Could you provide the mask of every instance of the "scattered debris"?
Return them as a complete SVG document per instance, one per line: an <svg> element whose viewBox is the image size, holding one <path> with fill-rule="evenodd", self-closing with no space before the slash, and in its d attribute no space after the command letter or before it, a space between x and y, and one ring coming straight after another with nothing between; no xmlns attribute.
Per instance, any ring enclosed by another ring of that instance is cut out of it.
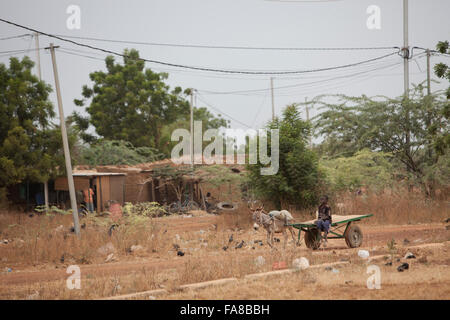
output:
<svg viewBox="0 0 450 320"><path fill-rule="evenodd" d="M136 252L141 251L145 248L143 246L139 245L132 245L129 250L129 252L133 253Z"/></svg>
<svg viewBox="0 0 450 320"><path fill-rule="evenodd" d="M404 257L404 259L414 259L417 257L411 252L407 252Z"/></svg>
<svg viewBox="0 0 450 320"><path fill-rule="evenodd" d="M332 270L331 271L336 274L338 274L340 271L338 269L332 268Z"/></svg>
<svg viewBox="0 0 450 320"><path fill-rule="evenodd" d="M63 231L64 227L63 225L59 225L58 227L54 229L55 232L59 232Z"/></svg>
<svg viewBox="0 0 450 320"><path fill-rule="evenodd" d="M112 262L117 260L114 254L115 253L110 253L105 260L105 263Z"/></svg>
<svg viewBox="0 0 450 320"><path fill-rule="evenodd" d="M225 246L222 248L225 252L228 248L228 246Z"/></svg>
<svg viewBox="0 0 450 320"><path fill-rule="evenodd" d="M184 256L185 254L183 251L179 250L177 252L177 256Z"/></svg>
<svg viewBox="0 0 450 320"><path fill-rule="evenodd" d="M13 271L12 270L12 269L8 267L7 267L3 270L6 270L4 271L8 273Z"/></svg>
<svg viewBox="0 0 450 320"><path fill-rule="evenodd" d="M274 270L278 270L285 269L287 268L287 265L285 261L277 261L279 262L274 262L272 266L273 271Z"/></svg>
<svg viewBox="0 0 450 320"><path fill-rule="evenodd" d="M353 283L353 281L352 280L348 280L344 282L346 283L345 284L349 285Z"/></svg>
<svg viewBox="0 0 450 320"><path fill-rule="evenodd" d="M361 258L365 259L369 258L370 255L368 251L366 250L359 250L358 252L358 256Z"/></svg>
<svg viewBox="0 0 450 320"><path fill-rule="evenodd" d="M81 229L85 229L86 227L86 223L84 223L81 225Z"/></svg>
<svg viewBox="0 0 450 320"><path fill-rule="evenodd" d="M240 173L240 170L237 168L231 168L231 171L235 173Z"/></svg>
<svg viewBox="0 0 450 320"><path fill-rule="evenodd" d="M156 300L156 297L154 296L148 296L148 299L151 300Z"/></svg>
<svg viewBox="0 0 450 320"><path fill-rule="evenodd" d="M258 266L263 266L265 263L265 259L263 258L265 257L259 256L255 259L255 264Z"/></svg>
<svg viewBox="0 0 450 320"><path fill-rule="evenodd" d="M176 233L175 238L178 243L181 239L180 235L178 234L177 235Z"/></svg>
<svg viewBox="0 0 450 320"><path fill-rule="evenodd" d="M403 241L403 245L407 245L411 242L409 240L405 238Z"/></svg>
<svg viewBox="0 0 450 320"><path fill-rule="evenodd" d="M245 243L243 239L240 243L235 246L235 249L239 249L242 248Z"/></svg>
<svg viewBox="0 0 450 320"><path fill-rule="evenodd" d="M33 215L35 214L31 213L27 216L31 218L35 216Z"/></svg>
<svg viewBox="0 0 450 320"><path fill-rule="evenodd" d="M229 243L233 242L233 234L231 234L229 238Z"/></svg>
<svg viewBox="0 0 450 320"><path fill-rule="evenodd" d="M450 222L450 218L448 218L444 220L443 223L449 223Z"/></svg>
<svg viewBox="0 0 450 320"><path fill-rule="evenodd" d="M281 240L278 238L274 237L274 241L276 242L280 242Z"/></svg>
<svg viewBox="0 0 450 320"><path fill-rule="evenodd" d="M113 244L110 242L107 243L107 244L101 247L97 250L98 253L102 255L107 255L115 252L115 248Z"/></svg>
<svg viewBox="0 0 450 320"><path fill-rule="evenodd" d="M309 262L307 258L303 257L300 258L294 259L292 265L294 269L299 270L304 270L310 267Z"/></svg>
<svg viewBox="0 0 450 320"><path fill-rule="evenodd" d="M65 259L65 255L63 254L60 259L60 262L63 263L64 263Z"/></svg>
<svg viewBox="0 0 450 320"><path fill-rule="evenodd" d="M397 269L399 272L403 272L405 270L409 269L409 265L408 263L404 263L397 268Z"/></svg>
<svg viewBox="0 0 450 320"><path fill-rule="evenodd" d="M2 242L3 244L7 244L11 242L11 241L7 239L3 239Z"/></svg>
<svg viewBox="0 0 450 320"><path fill-rule="evenodd" d="M328 266L326 267L325 268L326 271L331 271L333 268L329 266Z"/></svg>
<svg viewBox="0 0 450 320"><path fill-rule="evenodd" d="M184 215L181 217L186 218L192 218L192 215Z"/></svg>
<svg viewBox="0 0 450 320"><path fill-rule="evenodd" d="M392 261L390 261L385 264L387 266L392 266Z"/></svg>
<svg viewBox="0 0 450 320"><path fill-rule="evenodd" d="M177 251L181 248L180 247L178 244L173 244L174 249Z"/></svg>

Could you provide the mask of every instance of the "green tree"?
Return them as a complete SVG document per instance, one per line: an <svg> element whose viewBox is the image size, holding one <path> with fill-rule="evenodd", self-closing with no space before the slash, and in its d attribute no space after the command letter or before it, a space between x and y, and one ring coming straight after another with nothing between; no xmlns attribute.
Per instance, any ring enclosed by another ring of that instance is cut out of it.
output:
<svg viewBox="0 0 450 320"><path fill-rule="evenodd" d="M440 134L436 134L434 141L434 146L437 153L443 155L447 152L450 147L450 134L448 130L443 132ZM444 78L450 81L450 67L443 63L437 63L434 67L435 74L440 78ZM444 41L438 43L436 47L440 53L450 55L450 49L448 41ZM450 103L447 103L441 112L442 115L448 122L450 118ZM447 99L450 99L450 85L447 89L446 94Z"/></svg>
<svg viewBox="0 0 450 320"><path fill-rule="evenodd" d="M329 103L318 100L318 103L327 109L316 118L315 125L318 134L325 138L325 143L331 148L323 150L325 155L333 157L342 155L350 156L365 148L374 151L382 151L393 155L394 159L402 163L408 176L414 181L425 187L431 185L434 180L432 176L426 173L428 169L437 163L441 155L430 148L434 141L449 130L449 121L443 114L443 110L448 107L449 102L440 91L429 96L425 94L423 85L414 86L409 99L404 101L404 97L395 98L381 97L370 98L364 95L360 97L336 96L338 103ZM406 138L408 132L410 136L410 143Z"/></svg>
<svg viewBox="0 0 450 320"><path fill-rule="evenodd" d="M86 108L88 116L84 117L74 112L73 117L78 127L83 133L82 138L87 142L92 142L95 138L87 134L86 131L89 125L93 125L98 135L108 140L122 140L131 142L136 147L147 147L160 148L161 128L189 113L189 104L183 97L182 89L178 87L172 90L163 81L168 78L166 73L156 73L149 69L145 69L145 62L140 59L137 49L124 50L123 64L116 63L113 56L108 56L105 60L107 72L99 71L90 73L90 79L94 82L93 87L83 86L82 91L83 99L74 101L79 106L84 106L90 100L89 104Z"/></svg>
<svg viewBox="0 0 450 320"><path fill-rule="evenodd" d="M43 182L48 180L52 175L56 174L56 169L61 163L55 155L61 146L61 140L56 141L57 135L50 120L54 115L53 107L48 98L52 88L43 81L39 81L32 73L33 63L27 56L22 59L10 58L9 68L0 63L0 195L4 200L6 187L13 184L28 180L32 182Z"/></svg>
<svg viewBox="0 0 450 320"><path fill-rule="evenodd" d="M170 156L171 150L178 142L172 142L171 139L172 132L176 129L181 128L185 129L190 130L190 114L182 114L180 119L174 122L163 127L161 133L161 141L159 151L167 156ZM228 121L222 118L221 115L215 116L204 107L194 108L194 121L202 121L202 128L203 132L209 129L214 129L225 128L229 126L229 119ZM206 145L210 142L204 142L204 145Z"/></svg>
<svg viewBox="0 0 450 320"><path fill-rule="evenodd" d="M387 186L392 186L394 182L393 169L393 165L390 160L390 155L382 152L375 152L365 149L360 151L356 152L354 156L346 157L341 157L330 159L322 158L319 163L324 173L326 174L330 189L333 191L352 191L362 187L376 191L382 190Z"/></svg>
<svg viewBox="0 0 450 320"><path fill-rule="evenodd" d="M443 63L439 63L434 66L434 68L435 74L440 78L446 79L450 81L450 70L449 66ZM449 41L440 41L436 46L437 51L438 51L443 54L447 54L450 55L450 52ZM450 87L449 87L446 92L447 99L450 99Z"/></svg>
<svg viewBox="0 0 450 320"><path fill-rule="evenodd" d="M314 204L317 200L320 183L321 175L318 169L318 160L316 154L306 147L311 128L309 124L301 119L296 104L288 106L284 109L282 119L277 118L268 124L268 129L279 129L279 171L274 175L260 175L261 164L247 165L249 173L248 177L249 181L248 185L252 187L252 192L261 197L272 202L278 208L285 208L289 203L301 207L308 207ZM268 150L270 150L270 145L271 141L269 140L269 145Z"/></svg>

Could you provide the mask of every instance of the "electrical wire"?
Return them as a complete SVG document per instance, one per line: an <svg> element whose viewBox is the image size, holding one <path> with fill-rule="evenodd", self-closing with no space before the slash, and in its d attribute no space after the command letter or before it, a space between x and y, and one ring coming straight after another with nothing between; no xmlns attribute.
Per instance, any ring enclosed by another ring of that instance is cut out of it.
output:
<svg viewBox="0 0 450 320"><path fill-rule="evenodd" d="M343 51L366 50L386 50L399 49L399 47L393 46L367 47L263 47L241 46L206 45L190 44L161 43L155 42L130 41L128 40L119 40L100 38L63 35L54 35L56 36L69 39L74 39L103 42L114 43L128 44L152 46L174 47L204 49L219 49L242 50L257 50L280 51Z"/></svg>
<svg viewBox="0 0 450 320"><path fill-rule="evenodd" d="M268 75L291 74L299 74L339 69L346 68L382 59L399 53L398 52L394 52L385 55L376 57L371 59L349 64L338 66L308 70L286 71L273 71L269 72L236 70L232 70L218 69L206 67L187 66L187 65L178 64L149 59L139 58L138 59L146 62L187 69L222 73L245 74L264 74ZM0 18L0 21L29 31L36 32L42 35L79 46L119 56L126 58L130 58L129 56L106 49L89 45L60 37L40 31Z"/></svg>

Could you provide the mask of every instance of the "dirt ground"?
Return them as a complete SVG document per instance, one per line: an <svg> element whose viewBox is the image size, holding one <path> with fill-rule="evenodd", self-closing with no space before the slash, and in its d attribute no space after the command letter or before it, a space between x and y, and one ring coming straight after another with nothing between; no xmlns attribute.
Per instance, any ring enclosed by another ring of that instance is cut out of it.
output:
<svg viewBox="0 0 450 320"><path fill-rule="evenodd" d="M164 250L145 250L138 254L120 254L111 262L103 261L79 265L81 270L81 289L68 290L66 286L67 275L66 268L73 263L69 261L43 263L32 265L0 259L0 299L94 299L155 289L166 288L170 293L157 298L169 299L450 299L450 256L448 243L441 247L419 248L422 244L449 242L449 232L444 224L388 225L379 226L361 222L364 238L362 248L348 249L343 239L330 240L327 248L314 251L307 249L302 239L302 246L296 247L291 238L286 248L283 247L284 238L277 236L281 241L276 243L276 250L269 248L265 242L266 236L264 229L256 231L249 228L221 228L221 216L207 215L199 215L187 218L180 216L154 219L166 240L178 244L185 255L179 257L171 243L166 245ZM330 271L323 268L306 270L293 274L267 279L249 281L242 278L247 274L272 270L274 262L286 262L287 267L291 267L292 259L306 257L312 265L331 262L348 261L347 265L337 267ZM367 249L371 256L383 255L383 259L371 263L379 266L381 270L381 290L368 290L366 284L368 262L358 257L358 249ZM176 288L182 284L232 277L240 278L237 283L195 291L180 291ZM406 260L401 259L407 251L414 253L417 259L407 259L410 269L399 273L396 268ZM261 255L266 261L264 265L256 265L254 259ZM397 242L394 251L388 249L387 243L393 239ZM392 267L385 265L391 258L392 253L394 258ZM3 247L12 244L0 244L0 254ZM242 248L235 247L244 240ZM263 240L262 245L254 240ZM275 286L283 290L272 290Z"/></svg>

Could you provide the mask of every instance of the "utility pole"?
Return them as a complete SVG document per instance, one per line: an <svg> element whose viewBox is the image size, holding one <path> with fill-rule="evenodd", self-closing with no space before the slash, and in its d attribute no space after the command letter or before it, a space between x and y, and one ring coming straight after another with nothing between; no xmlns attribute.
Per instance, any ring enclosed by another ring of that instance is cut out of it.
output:
<svg viewBox="0 0 450 320"><path fill-rule="evenodd" d="M406 150L407 156L410 156L410 125L409 102L409 56L408 33L408 0L403 0L403 39L404 41L403 46L404 68L404 101L406 109L406 133L405 138Z"/></svg>
<svg viewBox="0 0 450 320"><path fill-rule="evenodd" d="M431 93L431 86L430 69L430 50L428 49L426 50L427 56L427 94L430 95Z"/></svg>
<svg viewBox="0 0 450 320"><path fill-rule="evenodd" d="M428 104L427 117L427 123L428 129L431 125L431 118L430 113L432 109L431 87L430 66L430 50L428 49L426 50L427 58L427 88ZM429 138L428 154L428 159L431 160L432 158L431 138L430 140Z"/></svg>
<svg viewBox="0 0 450 320"><path fill-rule="evenodd" d="M305 103L306 115L306 119L309 124L310 117L309 119L309 110L307 102L307 97L305 97ZM312 134L310 134L309 137L309 144L311 150L312 148Z"/></svg>
<svg viewBox="0 0 450 320"><path fill-rule="evenodd" d="M191 168L195 167L194 166L194 110L193 112L194 106L194 96L195 92L194 89L191 89L191 94L190 113L190 150Z"/></svg>
<svg viewBox="0 0 450 320"><path fill-rule="evenodd" d="M271 84L271 91L272 107L272 120L276 119L275 118L275 112L274 108L275 110L274 103L274 98L273 81L273 77L270 78Z"/></svg>
<svg viewBox="0 0 450 320"><path fill-rule="evenodd" d="M58 74L56 62L55 52L55 48L59 47L55 47L52 42L49 48L51 52L55 82L55 86L57 97L59 113L61 130L63 142L65 160L69 191L71 203L74 225L75 232L77 236L80 236L80 230L75 192L74 182L72 173L72 169L70 153L66 127L61 95Z"/></svg>
<svg viewBox="0 0 450 320"><path fill-rule="evenodd" d="M36 51L37 57L37 61L36 63L37 67L38 79L41 80L41 69L40 58L39 41L39 33L36 32L34 35L35 39Z"/></svg>
<svg viewBox="0 0 450 320"><path fill-rule="evenodd" d="M41 70L40 56L39 43L39 34L37 31L34 35L35 39L36 51L36 59L37 73L39 81L43 80L42 79ZM47 212L49 208L48 195L48 181L45 181L44 184L44 192L45 208Z"/></svg>

